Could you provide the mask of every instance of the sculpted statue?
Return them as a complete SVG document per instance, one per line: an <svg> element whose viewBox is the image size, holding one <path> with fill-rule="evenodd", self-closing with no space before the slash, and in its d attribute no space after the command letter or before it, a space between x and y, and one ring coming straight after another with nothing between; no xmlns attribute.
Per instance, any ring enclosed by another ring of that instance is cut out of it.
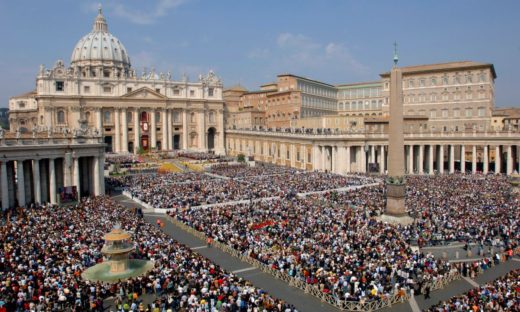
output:
<svg viewBox="0 0 520 312"><path fill-rule="evenodd" d="M39 69L39 75L42 76L43 76L45 72L45 68L43 64L40 64Z"/></svg>
<svg viewBox="0 0 520 312"><path fill-rule="evenodd" d="M5 131L0 125L0 139L3 139L4 137Z"/></svg>
<svg viewBox="0 0 520 312"><path fill-rule="evenodd" d="M32 129L32 138L36 138L37 131L37 127L35 126L33 126Z"/></svg>
<svg viewBox="0 0 520 312"><path fill-rule="evenodd" d="M21 136L21 132L19 127L16 131L15 135L16 139L19 139Z"/></svg>
<svg viewBox="0 0 520 312"><path fill-rule="evenodd" d="M167 73L167 79L170 80L171 80L172 76L171 72L169 70Z"/></svg>

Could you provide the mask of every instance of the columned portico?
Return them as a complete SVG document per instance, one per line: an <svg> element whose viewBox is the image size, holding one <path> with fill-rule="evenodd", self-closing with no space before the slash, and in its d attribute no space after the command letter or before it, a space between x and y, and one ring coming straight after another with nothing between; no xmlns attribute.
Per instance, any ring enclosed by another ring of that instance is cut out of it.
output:
<svg viewBox="0 0 520 312"><path fill-rule="evenodd" d="M453 174L455 171L455 146L452 144L450 144L449 147L449 173Z"/></svg>
<svg viewBox="0 0 520 312"><path fill-rule="evenodd" d="M40 167L40 160L35 158L32 162L33 175L33 179L34 187L33 185L34 195L34 202L37 203L42 203L41 194Z"/></svg>
<svg viewBox="0 0 520 312"><path fill-rule="evenodd" d="M17 190L17 194L18 206L22 206L21 207L25 206L26 202L25 195L25 186L24 171L23 160L19 160L16 162Z"/></svg>
<svg viewBox="0 0 520 312"><path fill-rule="evenodd" d="M419 157L418 170L419 174L423 174L424 172L424 145L419 145Z"/></svg>
<svg viewBox="0 0 520 312"><path fill-rule="evenodd" d="M429 150L428 163L428 172L431 176L432 175L435 173L434 163L434 159L436 146L434 145L429 145L428 152Z"/></svg>
<svg viewBox="0 0 520 312"><path fill-rule="evenodd" d="M487 174L489 170L489 156L488 145L486 145L484 146L483 157L483 174Z"/></svg>
<svg viewBox="0 0 520 312"><path fill-rule="evenodd" d="M474 175L477 171L477 147L478 146L474 145L472 147L472 172Z"/></svg>
<svg viewBox="0 0 520 312"><path fill-rule="evenodd" d="M463 144L460 149L460 169L461 173L465 173L466 171L466 160L465 153L466 153L465 149L465 145Z"/></svg>
<svg viewBox="0 0 520 312"><path fill-rule="evenodd" d="M501 152L500 145L497 145L495 148L495 173L500 173L501 171Z"/></svg>
<svg viewBox="0 0 520 312"><path fill-rule="evenodd" d="M56 199L57 194L56 177L55 164L55 160L54 158L50 158L48 159L49 163L49 191L50 203L52 204L56 204L57 202L57 197Z"/></svg>

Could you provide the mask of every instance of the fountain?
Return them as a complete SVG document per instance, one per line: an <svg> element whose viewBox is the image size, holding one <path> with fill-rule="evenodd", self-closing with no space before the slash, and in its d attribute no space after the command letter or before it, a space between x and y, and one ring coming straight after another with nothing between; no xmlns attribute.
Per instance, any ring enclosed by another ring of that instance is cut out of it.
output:
<svg viewBox="0 0 520 312"><path fill-rule="evenodd" d="M113 230L104 236L105 243L101 251L107 260L101 263L95 265L85 270L82 274L83 279L95 282L102 282L113 283L142 275L150 271L154 266L154 262L149 260L131 259L129 257L130 253L134 250L135 246L132 241L129 233L116 226Z"/></svg>

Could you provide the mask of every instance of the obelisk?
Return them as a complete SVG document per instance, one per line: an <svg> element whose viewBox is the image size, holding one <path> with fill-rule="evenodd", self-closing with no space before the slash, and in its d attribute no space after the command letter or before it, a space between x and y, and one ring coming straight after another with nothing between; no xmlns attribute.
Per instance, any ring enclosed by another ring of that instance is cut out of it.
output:
<svg viewBox="0 0 520 312"><path fill-rule="evenodd" d="M391 71L390 78L390 99L389 108L388 157L388 175L386 183L387 187L387 195L385 215L383 215L383 220L395 223L402 223L406 224L413 221L408 215L405 208L405 196L406 186L404 164L405 164L404 149L403 116L403 105L402 74L401 69L397 67L398 60L397 51L397 44L394 44L394 65Z"/></svg>

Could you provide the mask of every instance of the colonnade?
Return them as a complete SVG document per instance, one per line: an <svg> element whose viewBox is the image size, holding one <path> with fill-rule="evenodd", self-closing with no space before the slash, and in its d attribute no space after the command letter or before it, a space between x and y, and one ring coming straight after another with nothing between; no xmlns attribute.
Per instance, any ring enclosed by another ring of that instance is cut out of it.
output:
<svg viewBox="0 0 520 312"><path fill-rule="evenodd" d="M500 173L511 174L516 171L520 173L520 145L493 145L437 144L405 144L405 168L407 174L424 174L465 172ZM373 172L384 173L387 169L387 144L368 144L347 146L335 145L313 145L313 169L338 173L361 172Z"/></svg>

